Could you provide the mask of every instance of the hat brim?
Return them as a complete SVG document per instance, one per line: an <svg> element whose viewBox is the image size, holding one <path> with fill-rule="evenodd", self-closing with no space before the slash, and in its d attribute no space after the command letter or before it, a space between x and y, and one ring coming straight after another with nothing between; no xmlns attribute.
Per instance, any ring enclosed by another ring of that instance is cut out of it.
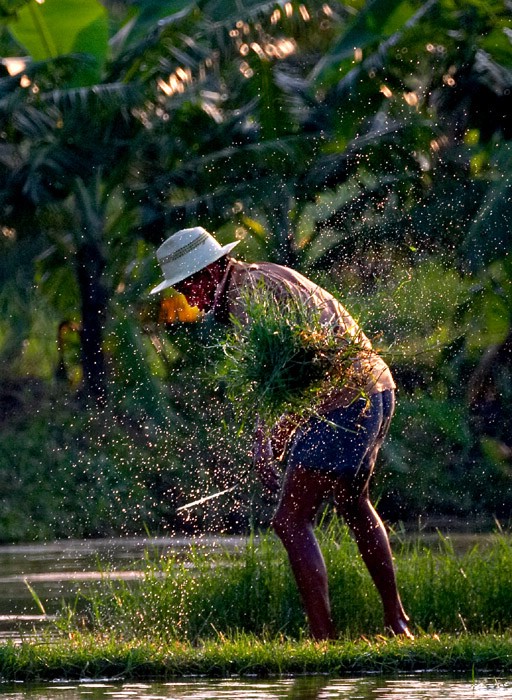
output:
<svg viewBox="0 0 512 700"><path fill-rule="evenodd" d="M168 288L189 277L212 264L230 252L234 247L240 243L240 241L234 241L220 248L217 254L211 257L207 262L197 266L195 269L192 269L185 274L176 275L170 278L167 278L154 288L150 290L150 294L155 294Z"/></svg>

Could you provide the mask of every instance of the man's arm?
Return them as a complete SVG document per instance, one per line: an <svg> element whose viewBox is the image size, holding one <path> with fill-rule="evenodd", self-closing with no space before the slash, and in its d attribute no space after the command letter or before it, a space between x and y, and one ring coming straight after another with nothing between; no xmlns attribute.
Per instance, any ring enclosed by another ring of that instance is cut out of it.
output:
<svg viewBox="0 0 512 700"><path fill-rule="evenodd" d="M281 481L279 474L275 467L275 463L271 440L265 425L261 419L257 418L254 436L252 458L253 464L257 471L260 479L266 488L274 494L280 489Z"/></svg>

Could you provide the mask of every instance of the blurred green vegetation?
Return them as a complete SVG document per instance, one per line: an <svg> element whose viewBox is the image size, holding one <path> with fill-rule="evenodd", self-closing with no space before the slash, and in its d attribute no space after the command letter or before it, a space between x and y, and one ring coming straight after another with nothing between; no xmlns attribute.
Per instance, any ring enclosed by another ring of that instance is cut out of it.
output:
<svg viewBox="0 0 512 700"><path fill-rule="evenodd" d="M512 498L511 383L512 362L511 125L512 53L505 0L383 0L340 2L187 1L85 0L79 4L57 0L6 0L0 3L0 444L1 483L0 540L210 529L239 530L266 523L273 504L265 501L249 470L249 436L240 432L221 389L210 378L212 340L207 325L158 323L158 309L147 293L159 277L154 248L177 228L201 223L224 241L241 238L236 254L248 260L266 259L296 267L337 294L388 358L399 385L398 408L375 488L382 512L392 520L464 523L474 528L509 517ZM225 488L242 479L238 490L192 513L178 514L176 508L195 497Z"/></svg>

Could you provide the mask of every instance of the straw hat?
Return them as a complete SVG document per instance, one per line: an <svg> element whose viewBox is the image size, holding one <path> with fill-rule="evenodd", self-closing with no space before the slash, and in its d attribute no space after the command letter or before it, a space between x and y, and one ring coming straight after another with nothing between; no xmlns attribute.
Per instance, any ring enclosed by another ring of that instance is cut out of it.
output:
<svg viewBox="0 0 512 700"><path fill-rule="evenodd" d="M220 245L211 234L201 227L195 227L178 231L167 239L156 251L156 255L165 279L157 286L150 291L151 295L174 285L216 261L231 251L240 241L235 241L224 246Z"/></svg>

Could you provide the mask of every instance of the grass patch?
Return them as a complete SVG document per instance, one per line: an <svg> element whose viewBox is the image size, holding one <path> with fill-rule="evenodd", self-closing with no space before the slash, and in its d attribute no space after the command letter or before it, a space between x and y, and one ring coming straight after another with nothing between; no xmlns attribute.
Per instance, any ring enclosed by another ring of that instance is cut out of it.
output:
<svg viewBox="0 0 512 700"><path fill-rule="evenodd" d="M127 641L84 633L66 640L16 644L8 643L0 647L0 678L4 681L33 681L90 678L122 678L128 680L167 679L198 675L211 677L248 676L272 676L321 673L337 676L345 676L369 673L391 674L415 671L489 673L504 674L512 671L512 638L511 634L419 636L415 641L378 637L322 643L284 638L262 638L246 635L202 641L194 644L171 641L164 643L147 640Z"/></svg>
<svg viewBox="0 0 512 700"><path fill-rule="evenodd" d="M0 647L0 678L4 680L37 680L91 678L160 679L199 675L222 677L233 675L269 676L322 673L340 676L368 673L390 673L420 671L512 673L512 541L506 534L497 534L490 544L456 553L449 539L440 536L436 545L402 542L394 544L399 583L417 637L414 641L382 636L382 611L373 586L346 528L333 521L318 530L329 571L334 617L340 636L336 642L318 643L307 638L304 615L281 545L270 535L253 538L239 552L206 551L197 546L183 559L155 556L149 550L142 566L146 574L139 584L105 578L100 584L82 591L74 608L66 608L55 630L47 637L25 637L21 644L8 643Z"/></svg>
<svg viewBox="0 0 512 700"><path fill-rule="evenodd" d="M343 331L322 321L320 310L308 306L307 300L299 299L261 283L243 294L244 314L250 322L245 323L233 317L230 329L220 342L221 361L217 371L242 422L246 416L258 415L271 426L284 412L306 418L315 412L320 402L330 393L346 387L356 396L363 395L369 372L363 370L364 363L371 355L368 342L361 332L352 329Z"/></svg>
<svg viewBox="0 0 512 700"><path fill-rule="evenodd" d="M137 583L104 578L101 584L82 591L76 608L66 610L61 622L61 631L66 634L75 632L86 619L87 628L98 633L108 629L123 639L153 639L186 641L194 644L203 639L234 636L239 633L271 638L282 636L298 639L308 636L305 617L284 549L274 536L265 534L251 539L239 551L207 550L198 545L191 549L185 559L174 556L153 556L149 551L143 564L144 578ZM490 543L457 553L448 538L440 537L435 545L407 541L395 543L394 548L399 588L416 632L459 634L503 633L512 628L512 541L506 534L496 534ZM383 633L383 615L378 595L347 528L334 519L317 530L328 569L334 622L340 635L353 637Z"/></svg>

